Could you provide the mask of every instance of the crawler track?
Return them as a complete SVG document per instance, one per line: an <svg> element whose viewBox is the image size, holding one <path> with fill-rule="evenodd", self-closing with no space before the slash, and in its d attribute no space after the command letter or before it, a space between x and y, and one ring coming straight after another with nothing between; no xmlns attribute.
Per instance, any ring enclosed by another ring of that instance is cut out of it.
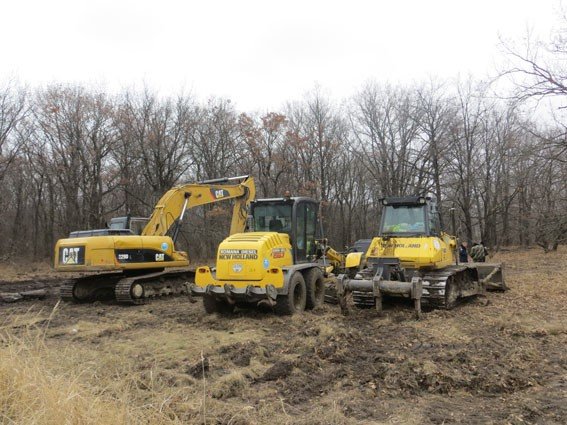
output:
<svg viewBox="0 0 567 425"><path fill-rule="evenodd" d="M443 309L452 309L462 299L476 295L483 294L485 290L484 284L479 278L478 270L474 267L465 265L453 265L438 271L430 271L426 272L422 275L423 283L423 291L422 300L432 307ZM353 303L358 307L365 308L370 308L375 306L375 301L371 292L352 291ZM333 298L331 292L332 291L328 291L328 299Z"/></svg>
<svg viewBox="0 0 567 425"><path fill-rule="evenodd" d="M484 288L478 277L478 273L476 269L465 266L451 266L442 270L426 272L423 276L423 294L422 299L427 301L431 305L438 308L451 309L455 306L459 299L484 293Z"/></svg>
<svg viewBox="0 0 567 425"><path fill-rule="evenodd" d="M80 303L89 302L102 299L114 299L120 304L136 305L145 303L147 299L159 296L165 296L178 295L187 293L185 282L194 281L194 271L188 270L176 270L174 271L156 271L135 276L128 276L122 273L105 273L83 277L63 282L60 289L60 298L65 301Z"/></svg>

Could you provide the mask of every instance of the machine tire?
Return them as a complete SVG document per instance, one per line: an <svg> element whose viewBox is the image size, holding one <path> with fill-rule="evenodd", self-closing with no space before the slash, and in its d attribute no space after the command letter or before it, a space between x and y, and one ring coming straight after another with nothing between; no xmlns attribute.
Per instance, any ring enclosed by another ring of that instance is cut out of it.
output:
<svg viewBox="0 0 567 425"><path fill-rule="evenodd" d="M323 275L322 271L318 267L314 267L305 272L304 277L306 288L306 309L312 309L322 305L324 303L325 295L325 287Z"/></svg>
<svg viewBox="0 0 567 425"><path fill-rule="evenodd" d="M235 305L222 300L218 300L214 295L206 294L203 297L203 302L204 308L207 314L212 314L217 313L223 315L230 314L234 311Z"/></svg>
<svg viewBox="0 0 567 425"><path fill-rule="evenodd" d="M306 299L306 288L305 281L302 274L299 272L295 272L292 276L289 282L288 293L285 295L279 295L277 298L275 308L276 313L280 315L292 315L305 309Z"/></svg>

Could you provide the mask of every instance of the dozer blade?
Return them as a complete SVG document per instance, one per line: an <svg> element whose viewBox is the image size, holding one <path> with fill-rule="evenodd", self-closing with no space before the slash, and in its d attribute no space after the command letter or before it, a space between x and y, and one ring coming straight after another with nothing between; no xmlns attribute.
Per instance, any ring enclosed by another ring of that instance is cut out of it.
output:
<svg viewBox="0 0 567 425"><path fill-rule="evenodd" d="M486 289L490 291L505 291L509 289L506 284L504 279L503 272L503 263L473 263L474 267L477 269L478 273L479 280L484 283Z"/></svg>

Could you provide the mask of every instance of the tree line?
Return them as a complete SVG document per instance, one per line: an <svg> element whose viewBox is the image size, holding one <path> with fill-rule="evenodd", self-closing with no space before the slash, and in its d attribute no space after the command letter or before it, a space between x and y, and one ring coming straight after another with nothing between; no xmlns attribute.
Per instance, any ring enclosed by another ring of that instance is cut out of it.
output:
<svg viewBox="0 0 567 425"><path fill-rule="evenodd" d="M325 231L332 245L340 249L358 239L372 237L378 230L381 197L432 193L438 198L445 228L450 231L449 210L455 208L458 226L457 235L463 240L482 240L490 247L539 244L547 250L556 248L567 237L567 176L565 128L557 122L543 125L527 117L518 102L493 98L486 84L470 80L458 83L432 82L411 86L367 83L348 99L338 103L316 88L299 100L288 103L278 111L263 113L240 112L229 99L212 98L203 102L187 94L164 98L148 90L112 94L78 85L52 85L31 90L7 81L0 89L0 200L1 216L0 259L49 259L56 240L74 230L103 227L111 217L128 213L137 216L148 216L159 197L175 184L250 173L256 177L258 197L279 197L287 190L321 200ZM183 242L194 256L204 258L214 255L216 243L226 235L229 208L218 205L193 214L185 228Z"/></svg>

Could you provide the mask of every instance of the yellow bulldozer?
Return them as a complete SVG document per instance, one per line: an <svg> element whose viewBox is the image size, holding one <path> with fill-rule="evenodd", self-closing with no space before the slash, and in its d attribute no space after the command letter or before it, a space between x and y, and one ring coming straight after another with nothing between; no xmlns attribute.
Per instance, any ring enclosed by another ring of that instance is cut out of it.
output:
<svg viewBox="0 0 567 425"><path fill-rule="evenodd" d="M441 228L436 199L432 196L406 196L381 198L383 209L378 236L368 241L367 248L346 255L345 267L352 272L340 274L337 279L336 290L342 310L348 311L347 301L351 294L355 306L375 306L377 310L382 310L382 296L413 298L416 314L420 316L422 300L434 307L452 309L461 298L482 294L486 289L507 290L503 275L503 266L499 263L458 263L457 246L457 237L445 233Z"/></svg>
<svg viewBox="0 0 567 425"><path fill-rule="evenodd" d="M186 252L176 250L175 245L186 211L194 207L232 199L234 202L230 234L242 232L246 227L248 205L255 196L254 178L247 176L231 177L181 185L171 189L162 196L149 219L137 217L121 217L112 219L109 228L103 229L72 232L69 237L58 241L55 248L54 266L57 271L74 272L93 272L97 273L64 282L59 293L63 300L82 302L93 300L99 296L112 294L120 304L142 304L146 298L153 296L182 293L187 290L185 282L193 277L193 272L188 269L189 258Z"/></svg>
<svg viewBox="0 0 567 425"><path fill-rule="evenodd" d="M325 245L319 213L319 203L311 198L286 196L282 198L258 199L250 204L249 227L247 232L233 234L224 240L218 247L215 268L197 267L192 293L203 296L204 309L208 313L231 313L237 305L264 304L273 307L276 313L289 315L319 306L324 302L326 282L334 279L333 271L339 261L328 256L333 252Z"/></svg>

